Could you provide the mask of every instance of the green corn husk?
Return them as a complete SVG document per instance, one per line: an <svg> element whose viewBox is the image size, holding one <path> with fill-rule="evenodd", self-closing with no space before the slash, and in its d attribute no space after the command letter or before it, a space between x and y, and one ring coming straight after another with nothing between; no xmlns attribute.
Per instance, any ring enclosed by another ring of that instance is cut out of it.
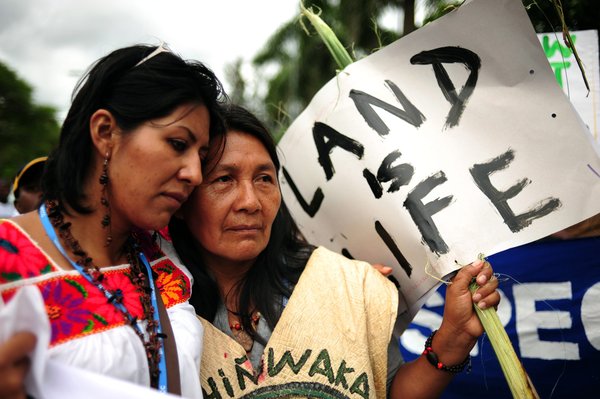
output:
<svg viewBox="0 0 600 399"><path fill-rule="evenodd" d="M589 82L588 82L584 67L570 34L569 29L565 21L563 8L561 0L551 0L559 17L561 25L562 30L563 40L567 47L571 49L575 58L581 73L585 85L587 89L589 95L590 89Z"/></svg>
<svg viewBox="0 0 600 399"><path fill-rule="evenodd" d="M354 62L352 58L330 27L323 21L317 13L313 12L311 8L306 8L302 2L300 3L301 15L307 18L315 29L330 52L339 68L342 69Z"/></svg>
<svg viewBox="0 0 600 399"><path fill-rule="evenodd" d="M476 313L482 324L497 357L514 399L515 398L534 399L540 398L524 368L517 356L510 340L494 308L481 309L475 305L474 306ZM472 293L476 291L479 286L474 280L469 287Z"/></svg>

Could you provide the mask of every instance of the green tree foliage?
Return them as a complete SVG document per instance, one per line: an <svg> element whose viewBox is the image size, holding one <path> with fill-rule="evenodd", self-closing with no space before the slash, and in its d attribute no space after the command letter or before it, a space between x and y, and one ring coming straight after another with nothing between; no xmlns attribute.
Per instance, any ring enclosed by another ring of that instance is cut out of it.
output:
<svg viewBox="0 0 600 399"><path fill-rule="evenodd" d="M247 106L262 115L264 120L270 122L270 128L277 135L281 135L292 121L306 106L310 100L323 85L335 75L336 66L325 46L309 23L294 19L282 25L253 60L258 78L264 77L265 87L264 92L240 95L239 74L233 78L233 85L237 88L234 96ZM357 60L392 42L415 29L415 0L306 0L303 5L321 11L321 16L337 35L341 42L349 46L348 50ZM380 25L379 20L388 11L397 11L403 9L403 32L386 29ZM440 0L425 0L426 6L437 5ZM276 71L263 76L263 71L270 69Z"/></svg>
<svg viewBox="0 0 600 399"><path fill-rule="evenodd" d="M586 30L591 29L600 30L600 9L596 0L566 0L562 1L556 0L523 0L523 3L526 7L535 29L538 33L555 31L561 32L562 28L560 19L555 7L556 3L562 4L563 13L566 24L569 30Z"/></svg>
<svg viewBox="0 0 600 399"><path fill-rule="evenodd" d="M242 103L246 100L245 96L246 90L246 83L242 75L241 69L242 65L242 59L238 59L233 62L227 65L224 72L226 81L231 85L231 87L228 93L229 97L232 102L237 104Z"/></svg>
<svg viewBox="0 0 600 399"><path fill-rule="evenodd" d="M237 80L233 81L236 88L235 98L262 116L276 136L283 134L291 122L307 105L310 100L322 86L334 76L336 69L333 59L310 25L305 23L308 34L303 30L299 18L285 23L274 34L253 60L256 71L256 78L262 79L265 87L263 91L250 94L243 92L247 88ZM358 59L392 42L401 36L415 29L415 0L306 0L303 5L321 11L321 16L336 34L342 43L349 46L349 52ZM591 0L563 0L564 16L568 27L573 30L600 29L600 8ZM554 4L560 0L522 0L538 33L561 29L560 21ZM428 12L424 23L438 18L453 8L452 4L458 4L462 1L420 0ZM403 32L385 30L377 22L386 11L403 9ZM263 75L265 69L272 72ZM236 80L242 76L238 72Z"/></svg>
<svg viewBox="0 0 600 399"><path fill-rule="evenodd" d="M569 30L586 30L591 29L600 30L600 9L596 4L595 0L522 0L535 29L537 33L554 32L562 32L561 19L557 10L557 6L562 9L565 21ZM436 4L431 4L430 11L424 20L424 24L440 17L462 3L462 1L443 1Z"/></svg>
<svg viewBox="0 0 600 399"><path fill-rule="evenodd" d="M57 142L59 134L59 126L55 117L56 112L54 108L34 104L32 100L32 88L8 67L0 61L0 178L12 179L16 174L19 168L31 159L48 154Z"/></svg>
<svg viewBox="0 0 600 399"><path fill-rule="evenodd" d="M523 4L527 11L533 26L536 32L541 33L556 32L558 38L562 38L564 48L571 54L566 38L562 36L563 29L570 31L583 30L595 30L600 32L600 8L591 0L523 0ZM440 4L432 9L423 22L425 23L432 21L442 16L460 5L461 1L456 2ZM557 79L562 86L560 75L557 75ZM577 48L576 43L574 45L575 51Z"/></svg>
<svg viewBox="0 0 600 399"><path fill-rule="evenodd" d="M308 22L301 24L297 18L284 24L270 39L253 61L258 70L262 68L275 67L276 72L266 78L267 88L260 100L263 104L249 104L252 109L262 108L267 121L271 121L271 130L281 135L290 123L301 111L321 87L334 76L336 69L335 63L324 45ZM305 6L322 11L322 16L343 43L350 45L349 52L357 58L363 57L373 51L394 41L399 37L399 33L384 29L376 22L387 9L399 7L403 0L315 0L303 2Z"/></svg>

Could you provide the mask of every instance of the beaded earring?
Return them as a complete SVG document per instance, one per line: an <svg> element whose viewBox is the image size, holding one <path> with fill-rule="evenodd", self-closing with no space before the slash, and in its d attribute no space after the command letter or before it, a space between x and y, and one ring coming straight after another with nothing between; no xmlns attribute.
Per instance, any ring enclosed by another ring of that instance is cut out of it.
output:
<svg viewBox="0 0 600 399"><path fill-rule="evenodd" d="M99 179L99 182L101 186L101 196L100 201L103 206L106 210L106 213L103 217L101 223L103 228L108 228L108 234L107 234L105 246L109 246L112 242L111 221L111 211L109 202L106 195L108 185L109 181L108 171L109 153L107 152L104 159L102 169L102 173Z"/></svg>

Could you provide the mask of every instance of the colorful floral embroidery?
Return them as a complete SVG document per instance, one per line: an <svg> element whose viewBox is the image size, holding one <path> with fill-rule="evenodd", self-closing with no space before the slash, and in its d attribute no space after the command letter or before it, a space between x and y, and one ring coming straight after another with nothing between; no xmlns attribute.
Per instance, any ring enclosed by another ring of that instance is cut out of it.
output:
<svg viewBox="0 0 600 399"><path fill-rule="evenodd" d="M189 300L190 296L190 282L187 276L168 259L164 259L153 266L153 270L158 273L158 277L156 283L161 293L162 300L166 308Z"/></svg>
<svg viewBox="0 0 600 399"><path fill-rule="evenodd" d="M136 230L134 233L138 243L142 251L147 258L149 262L152 262L163 257L164 255L160 248L157 244L153 237L149 232L140 230Z"/></svg>
<svg viewBox="0 0 600 399"><path fill-rule="evenodd" d="M23 234L14 224L7 222L2 222L0 225L0 284L38 276L55 270L47 259L25 234Z"/></svg>
<svg viewBox="0 0 600 399"><path fill-rule="evenodd" d="M170 242L172 242L172 238L171 238L168 226L163 227L165 228L159 230L159 234L165 239Z"/></svg>
<svg viewBox="0 0 600 399"><path fill-rule="evenodd" d="M1 223L0 228L0 292L3 299L8 302L22 285L28 284L27 279L54 272L36 283L44 299L52 331L51 346L57 345L66 341L120 326L125 325L125 317L109 302L102 292L92 285L81 275L71 272L63 272L53 267L46 257L30 240L27 235L10 223ZM152 266L157 275L156 283L166 308L188 300L190 296L190 282L187 276L168 259L164 256L158 245L145 245L154 259L163 259ZM106 289L112 292L119 292L123 303L133 317L142 318L143 312L137 289L130 279L130 268L121 268L116 270L105 271L103 283ZM13 282L8 289L1 284Z"/></svg>
<svg viewBox="0 0 600 399"><path fill-rule="evenodd" d="M108 272L104 273L103 286L110 292L118 292L120 297L122 298L122 302L133 317L139 318L143 317L143 310L136 288L127 274L128 270L126 271ZM96 314L109 324L122 324L124 321L124 316L115 306L108 302L105 295L85 280L86 285L90 288L90 295L87 301L89 306L94 309Z"/></svg>
<svg viewBox="0 0 600 399"><path fill-rule="evenodd" d="M61 342L73 335L77 335L84 331L88 326L91 315L91 311L83 305L85 299L83 293L73 285L69 283L67 278L60 280L52 280L40 287L45 304L47 313L50 320L52 333L51 338L51 343Z"/></svg>

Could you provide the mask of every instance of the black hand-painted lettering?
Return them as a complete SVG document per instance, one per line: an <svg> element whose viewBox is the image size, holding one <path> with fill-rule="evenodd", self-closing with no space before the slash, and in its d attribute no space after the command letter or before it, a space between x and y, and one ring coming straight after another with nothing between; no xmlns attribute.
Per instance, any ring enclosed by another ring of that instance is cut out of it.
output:
<svg viewBox="0 0 600 399"><path fill-rule="evenodd" d="M310 204L304 199L296 185L287 171L285 167L282 167L282 172L291 189L302 208L310 217L314 217L318 211L324 199L324 195L320 187L317 188L310 203Z"/></svg>
<svg viewBox="0 0 600 399"><path fill-rule="evenodd" d="M369 186L371 190L375 197L375 198L379 198L382 196L383 190L383 189L376 176L366 168L363 171L363 177L366 179Z"/></svg>
<svg viewBox="0 0 600 399"><path fill-rule="evenodd" d="M432 252L439 254L444 254L449 251L448 246L442 238L439 231L432 218L432 216L448 206L452 200L453 196L449 196L442 198L438 198L426 204L421 201L426 196L437 186L447 181L445 174L441 171L419 182L416 187L408 194L404 204L421 233L424 240Z"/></svg>
<svg viewBox="0 0 600 399"><path fill-rule="evenodd" d="M386 80L386 84L392 91L404 109L399 108L383 101L367 93L357 90L351 90L349 96L354 102L357 109L364 119L366 123L378 133L382 137L388 134L390 130L373 108L375 106L383 109L401 119L416 127L420 126L426 118L408 99L403 93L392 81Z"/></svg>
<svg viewBox="0 0 600 399"><path fill-rule="evenodd" d="M342 248L341 253L343 255L347 258L350 259L355 259L351 254L347 248Z"/></svg>
<svg viewBox="0 0 600 399"><path fill-rule="evenodd" d="M496 208L511 231L516 233L531 224L533 220L547 215L556 210L561 206L560 200L552 197L544 199L535 206L524 213L516 215L507 203L509 199L513 198L521 192L525 186L532 181L526 178L521 180L504 192L497 190L491 183L489 176L495 172L506 168L514 159L515 155L513 149L509 150L497 157L485 163L477 164L470 168L470 172L476 184L479 188L491 201Z"/></svg>
<svg viewBox="0 0 600 399"><path fill-rule="evenodd" d="M397 289L400 289L400 284L398 280L392 275L390 274L387 278L394 284Z"/></svg>
<svg viewBox="0 0 600 399"><path fill-rule="evenodd" d="M331 127L321 122L316 122L313 128L313 137L319 155L318 160L325 173L327 180L331 179L335 171L333 165L329 156L335 147L340 147L355 155L360 159L361 159L364 153L364 146L360 143L340 133Z"/></svg>
<svg viewBox="0 0 600 399"><path fill-rule="evenodd" d="M391 193L399 190L401 186L408 184L414 174L414 167L411 165L406 163L394 166L392 165L401 155L400 151L396 150L387 155L384 159L378 170L377 178L379 182L386 182L393 181L387 191Z"/></svg>
<svg viewBox="0 0 600 399"><path fill-rule="evenodd" d="M390 187L388 188L387 192L395 192L399 190L401 186L409 184L414 174L414 167L411 165L406 163L394 166L391 165L401 156L400 152L396 150L386 156L379 168L376 176L366 168L363 171L363 176L367 181L376 199L382 197L383 189L381 183L391 181Z"/></svg>
<svg viewBox="0 0 600 399"><path fill-rule="evenodd" d="M478 71L481 66L481 60L477 54L467 49L449 46L421 52L410 59L411 64L424 65L431 64L433 68L438 84L445 98L452 105L446 119L445 127L452 127L457 126L464 110L468 99L472 94L476 85L478 78ZM454 85L442 63L463 63L470 72L468 77L459 94L457 93Z"/></svg>
<svg viewBox="0 0 600 399"><path fill-rule="evenodd" d="M391 236L379 221L375 221L375 230L392 253L409 278L412 272L412 268L410 264L404 256L400 250Z"/></svg>

